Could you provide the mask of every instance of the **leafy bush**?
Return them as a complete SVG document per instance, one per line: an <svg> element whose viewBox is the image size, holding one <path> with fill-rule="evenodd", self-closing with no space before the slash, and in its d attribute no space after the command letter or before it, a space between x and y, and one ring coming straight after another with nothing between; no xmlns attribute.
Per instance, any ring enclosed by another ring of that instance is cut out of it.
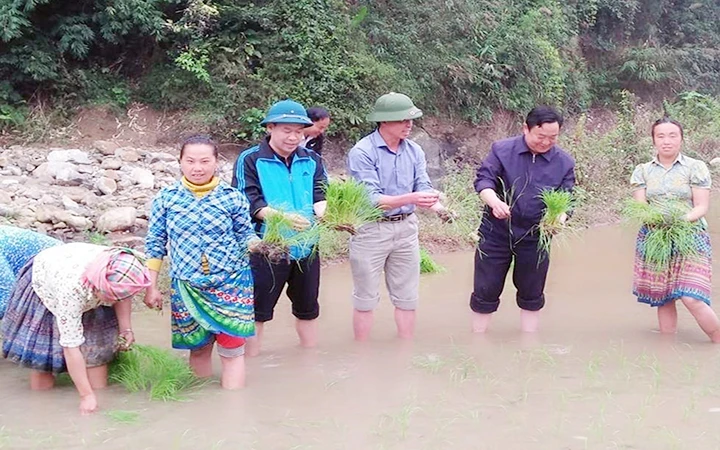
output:
<svg viewBox="0 0 720 450"><path fill-rule="evenodd" d="M370 128L363 118L378 96L391 90L407 93L426 111L473 121L487 120L498 108L523 113L539 102L556 105L570 112L584 111L594 103L615 103L623 88L640 95L659 92L665 99L682 90L715 95L720 85L720 6L713 0L678 0L671 5L653 0L508 0L351 1L333 0L116 0L64 2L45 0L18 0L0 4L0 128L18 127L28 115L29 103L51 99L64 107L85 103L103 103L123 108L136 99L162 109L186 110L203 118L215 132L245 140L257 139L257 113L283 97L291 97L307 105L321 104L333 112L332 132L353 140Z"/></svg>

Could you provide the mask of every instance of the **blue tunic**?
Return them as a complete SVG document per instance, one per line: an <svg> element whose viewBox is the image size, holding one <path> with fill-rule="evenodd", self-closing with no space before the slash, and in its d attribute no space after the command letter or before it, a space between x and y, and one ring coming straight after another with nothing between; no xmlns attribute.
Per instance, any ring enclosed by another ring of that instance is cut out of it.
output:
<svg viewBox="0 0 720 450"><path fill-rule="evenodd" d="M17 276L20 270L27 262L41 251L45 249L62 243L61 241L30 230L9 226L0 226L0 319L4 316L8 299L16 282Z"/></svg>

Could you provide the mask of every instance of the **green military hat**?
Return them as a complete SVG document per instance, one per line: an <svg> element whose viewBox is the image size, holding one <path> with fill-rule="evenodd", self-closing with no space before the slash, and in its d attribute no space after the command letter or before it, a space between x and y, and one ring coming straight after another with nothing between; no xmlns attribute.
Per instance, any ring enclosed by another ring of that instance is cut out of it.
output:
<svg viewBox="0 0 720 450"><path fill-rule="evenodd" d="M371 122L390 122L416 119L422 116L422 111L414 105L411 99L404 94L391 92L378 98L371 113L367 115L366 119Z"/></svg>

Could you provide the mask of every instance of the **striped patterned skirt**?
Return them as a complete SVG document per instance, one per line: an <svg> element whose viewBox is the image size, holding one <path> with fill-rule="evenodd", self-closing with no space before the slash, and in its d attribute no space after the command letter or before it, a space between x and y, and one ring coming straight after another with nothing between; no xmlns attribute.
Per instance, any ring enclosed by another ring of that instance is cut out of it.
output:
<svg viewBox="0 0 720 450"><path fill-rule="evenodd" d="M32 288L32 273L33 261L32 259L20 270L17 282L9 298L6 312L0 328L3 340L2 345L2 355L20 366L44 372L61 373L67 371L63 350L59 343L59 332L53 315L43 304ZM83 314L82 318L85 342L80 348L85 358L87 367L94 367L107 364L114 359L118 346L118 321L113 307L101 306Z"/></svg>
<svg viewBox="0 0 720 450"><path fill-rule="evenodd" d="M649 230L644 226L639 232L637 237L634 270L633 292L639 302L648 304L652 306L660 306L683 297L687 297L702 301L710 306L711 300L712 256L710 237L707 231L698 232L695 236L695 242L696 254L690 257L685 257L676 252L673 253L668 265L661 267L647 263L644 253L645 241Z"/></svg>

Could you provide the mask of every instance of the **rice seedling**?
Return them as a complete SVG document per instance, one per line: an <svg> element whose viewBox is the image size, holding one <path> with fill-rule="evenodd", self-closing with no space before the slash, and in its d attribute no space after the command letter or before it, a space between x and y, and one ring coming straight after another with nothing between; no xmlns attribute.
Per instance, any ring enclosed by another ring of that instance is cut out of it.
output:
<svg viewBox="0 0 720 450"><path fill-rule="evenodd" d="M351 178L343 181L339 180L330 181L325 187L327 204L327 208L322 219L322 225L338 231L345 231L353 235L356 234L358 228L364 224L376 221L382 217L384 211L374 205L364 184Z"/></svg>
<svg viewBox="0 0 720 450"><path fill-rule="evenodd" d="M425 355L420 355L413 357L412 362L412 366L418 368L422 369L432 374L438 373L446 364L446 363L439 355L435 354L427 354Z"/></svg>
<svg viewBox="0 0 720 450"><path fill-rule="evenodd" d="M180 395L183 391L200 384L187 363L180 357L168 350L140 344L134 344L128 351L120 352L117 358L109 367L109 381L122 384L130 392L149 391L150 400L176 401L181 399Z"/></svg>
<svg viewBox="0 0 720 450"><path fill-rule="evenodd" d="M498 178L500 184L501 190L499 197L505 204L507 204L511 212L519 198L523 196L529 180L526 179L525 185L518 191L514 182L512 186L507 186L502 178ZM524 239L530 231L521 236L516 239L513 232L512 225L512 221L509 216L507 220L508 228L509 244L514 256L515 253L514 248L516 244Z"/></svg>
<svg viewBox="0 0 720 450"><path fill-rule="evenodd" d="M420 248L420 273L440 273L445 272L445 268L434 261L431 256L429 252L424 248Z"/></svg>
<svg viewBox="0 0 720 450"><path fill-rule="evenodd" d="M540 197L545 207L544 213L538 227L539 235L538 245L542 259L549 254L553 236L566 228L565 223L561 220L563 216L567 217L567 215L574 205L572 193L568 191L546 189L541 192Z"/></svg>
<svg viewBox="0 0 720 450"><path fill-rule="evenodd" d="M684 219L687 209L685 205L676 201L670 201L652 204L629 199L623 209L623 215L627 220L640 226L646 227L647 233L640 249L647 263L660 268L668 267L674 255L678 255L682 257L694 257L697 253L695 237L700 225L695 222L690 222Z"/></svg>
<svg viewBox="0 0 720 450"><path fill-rule="evenodd" d="M256 252L263 255L272 263L277 263L289 260L291 247L312 248L313 252L316 250L316 244L319 240L320 230L318 226L312 226L305 230L298 232L294 230L292 221L287 215L280 213L273 213L265 217L264 222L265 227L262 239L256 248Z"/></svg>
<svg viewBox="0 0 720 450"><path fill-rule="evenodd" d="M103 413L114 422L125 424L131 424L139 422L140 415L137 411L115 410L110 410Z"/></svg>

